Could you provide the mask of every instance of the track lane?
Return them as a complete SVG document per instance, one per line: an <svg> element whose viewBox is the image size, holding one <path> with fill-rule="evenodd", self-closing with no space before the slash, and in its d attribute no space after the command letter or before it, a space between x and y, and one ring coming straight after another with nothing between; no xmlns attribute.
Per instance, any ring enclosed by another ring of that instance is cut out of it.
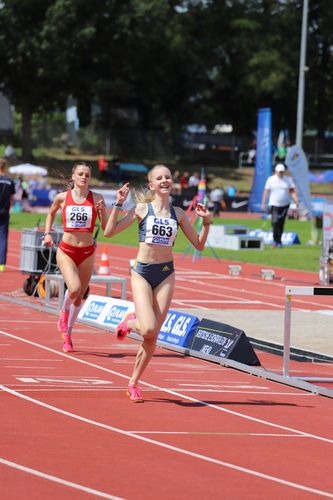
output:
<svg viewBox="0 0 333 500"><path fill-rule="evenodd" d="M171 306L175 308L184 306L190 308L198 308L198 300L205 300L204 305L207 309L212 308L235 309L243 308L257 310L283 310L285 302L284 290L286 285L304 285L313 286L318 285L318 275L314 273L275 268L277 278L271 281L262 280L260 271L264 266L241 263L243 273L238 277L233 277L228 274L228 261L205 257L201 257L193 263L192 256L185 257L180 254L175 254L175 265L177 278L175 292ZM132 300L130 285L130 259L135 258L137 250L135 247L129 247L108 243L102 245L107 247L111 260L111 266L112 272L127 279L128 299ZM1 282L1 291L12 292L14 283L15 289L22 290L23 283L27 276L18 272L20 255L20 232L11 230L9 241L8 268L11 275L11 286ZM333 305L330 297L320 297L320 299L311 297L293 298L293 310L333 310ZM104 293L104 287L100 285L91 285L92 293ZM96 257L96 268L101 256L100 247L98 247Z"/></svg>
<svg viewBox="0 0 333 500"><path fill-rule="evenodd" d="M59 382L54 382L58 390L47 392L45 386L39 394L35 387L33 394L21 388L19 394L31 396L37 400L95 421L110 422L123 432L141 436L140 432L163 432L158 438L158 443L179 448L187 452L202 455L210 460L222 462L216 465L224 468L239 467L244 469L243 474L251 476L251 486L253 480L252 473L272 476L276 479L265 479L274 482L290 475L289 467L283 467L279 464L274 464L272 473L272 463L266 463L267 439L270 439L269 454L272 446L285 456L285 463L290 463L295 458L289 451L294 449L289 440L295 441L295 430L298 437L306 451L304 456L308 458L310 449L312 458L316 462L328 454L321 447L332 446L315 438L316 446L307 444L307 440L313 441L313 437L305 436L300 428L284 430L281 437L281 424L276 422L278 429L267 429L267 423L262 423L258 415L267 414L268 421L272 420L272 408L277 421L281 420L281 410L287 421L296 409L303 412L316 407L311 401L317 401L318 397L263 381L245 374L237 373L238 385L254 386L253 390L260 393L260 397L240 392L216 394L202 392L203 386L198 394L193 391L190 396L181 389L174 392L164 377L170 377L170 373L182 372L182 382L195 384L196 379L204 374L206 384L218 377L220 385L231 383L235 380L235 371L220 368L205 362L159 351L147 373L147 379L156 381L147 383L145 393L148 400L144 405L130 405L124 395L127 378L132 365L134 352L134 341L128 341L128 345L115 346L109 352L105 345L110 336L87 333L89 328L77 334L83 349L90 345L91 352L80 351L74 358L53 350L55 342L59 346L59 340L52 335L44 336L44 346L39 347L31 344L26 344L28 340L37 344L41 334L38 330L42 327L37 323L33 332L15 345L16 358L23 346L22 373L17 367L17 360L14 368L7 368L11 374L14 369L14 375L46 377L45 373L38 371L40 366L46 366L38 361L41 352L43 360L55 357L64 360L61 364L51 362L52 368L56 364L57 373L51 376L65 377L82 377L83 371L85 379L93 378L111 380L115 385L115 390L103 392L100 386L94 392L90 386L89 391L80 390L76 392L72 387L70 393L64 383L63 392L59 391ZM301 469L308 465L307 459L298 461L297 471L293 470L292 474L301 479ZM196 492L200 491L196 481L184 465L182 470L190 477ZM60 423L60 428L66 427L75 440L75 434L71 424ZM31 364L28 372L27 361L36 358L35 368ZM191 459L190 469L201 475ZM129 458L127 463L135 468L136 459ZM178 478L172 487L180 487L182 480ZM253 446L262 460L253 457ZM171 468L174 457L163 467ZM297 402L291 403L291 396L294 392ZM211 487L218 487L215 481L210 479ZM156 461L159 454L156 450L152 452ZM321 470L325 471L325 463L320 463ZM239 480L235 478L231 492ZM305 488L313 488L313 484L305 484ZM188 435L176 434L188 430ZM279 445L272 443L272 439L279 441ZM123 496L123 491L112 492ZM206 477L212 478L207 470ZM132 457L132 448L128 454ZM221 424L224 430L221 435ZM248 467L249 462L254 468ZM281 394L271 394L275 391ZM187 427L184 431L184 421ZM163 434L169 431L173 434ZM211 474L216 477L216 471ZM34 463L35 468L40 464ZM105 377L106 372L111 375ZM111 439L108 435L107 442ZM133 428L133 417L135 424Z"/></svg>

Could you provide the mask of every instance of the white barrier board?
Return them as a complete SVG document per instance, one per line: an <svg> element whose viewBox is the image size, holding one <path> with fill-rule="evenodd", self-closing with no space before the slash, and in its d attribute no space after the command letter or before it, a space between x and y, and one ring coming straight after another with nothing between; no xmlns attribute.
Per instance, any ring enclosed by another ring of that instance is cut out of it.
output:
<svg viewBox="0 0 333 500"><path fill-rule="evenodd" d="M129 313L135 312L134 303L132 302L119 299L91 294L88 297L80 311L78 319L94 324L107 330L114 331L116 327L124 318Z"/></svg>

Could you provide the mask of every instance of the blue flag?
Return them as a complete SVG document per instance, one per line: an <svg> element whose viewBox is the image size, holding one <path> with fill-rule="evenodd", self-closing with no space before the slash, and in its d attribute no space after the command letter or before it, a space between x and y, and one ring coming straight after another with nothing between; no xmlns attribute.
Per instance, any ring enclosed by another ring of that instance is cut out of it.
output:
<svg viewBox="0 0 333 500"><path fill-rule="evenodd" d="M294 181L299 198L300 204L306 207L309 216L312 216L312 205L310 187L308 166L308 162L305 154L302 148L294 144L289 150L287 154L286 163L290 171Z"/></svg>
<svg viewBox="0 0 333 500"><path fill-rule="evenodd" d="M254 212L261 212L261 202L265 184L267 179L272 173L272 137L271 110L268 108L261 108L258 113L257 139L256 154L255 168L252 186L249 199L249 211Z"/></svg>

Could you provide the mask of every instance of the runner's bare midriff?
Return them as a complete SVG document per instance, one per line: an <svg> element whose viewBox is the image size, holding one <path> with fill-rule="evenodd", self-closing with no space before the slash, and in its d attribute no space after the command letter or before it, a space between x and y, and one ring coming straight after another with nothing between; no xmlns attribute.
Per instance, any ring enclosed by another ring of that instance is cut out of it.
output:
<svg viewBox="0 0 333 500"><path fill-rule="evenodd" d="M150 244L143 242L139 243L139 251L137 257L137 261L144 263L159 263L168 262L173 260L172 247L168 246L164 247L160 245Z"/></svg>
<svg viewBox="0 0 333 500"><path fill-rule="evenodd" d="M62 240L63 242L73 246L79 247L83 247L92 245L94 242L92 233L88 232L84 232L80 231L80 232L75 231L77 232L72 231L74 232L64 232Z"/></svg>

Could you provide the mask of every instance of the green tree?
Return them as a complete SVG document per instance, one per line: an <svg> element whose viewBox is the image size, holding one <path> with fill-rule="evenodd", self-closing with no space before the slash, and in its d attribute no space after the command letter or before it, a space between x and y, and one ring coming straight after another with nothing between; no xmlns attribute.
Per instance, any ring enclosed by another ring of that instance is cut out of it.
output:
<svg viewBox="0 0 333 500"><path fill-rule="evenodd" d="M72 83L76 76L75 71L81 63L90 40L94 35L94 29L90 27L85 16L89 13L84 8L89 2L64 0L2 0L0 8L0 66L2 90L22 115L22 151L23 159L28 161L32 156L32 144L31 123L33 112L54 110L58 106L65 107L66 99L72 88ZM63 26L62 39L53 37L55 32L60 32L56 24ZM71 65L74 60L76 64L73 69ZM90 2L90 11L93 11L93 6Z"/></svg>
<svg viewBox="0 0 333 500"><path fill-rule="evenodd" d="M309 5L309 21L307 59L307 63L309 70L306 74L305 103L305 125L311 128L315 128L318 132L319 139L323 140L325 131L333 128L333 92L332 85L333 63L333 34L332 30L333 16L332 2L329 0L310 0Z"/></svg>

